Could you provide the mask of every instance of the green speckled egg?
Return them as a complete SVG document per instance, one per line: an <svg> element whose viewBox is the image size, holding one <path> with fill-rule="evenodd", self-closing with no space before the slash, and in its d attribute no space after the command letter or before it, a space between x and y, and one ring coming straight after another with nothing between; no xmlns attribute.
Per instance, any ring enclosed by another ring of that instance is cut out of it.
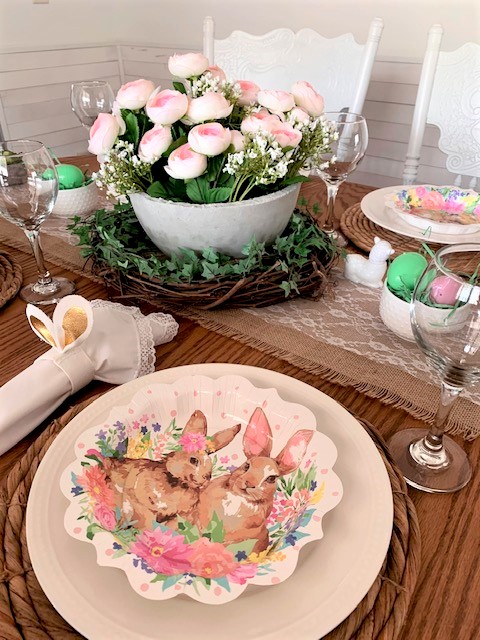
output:
<svg viewBox="0 0 480 640"><path fill-rule="evenodd" d="M412 252L408 252L400 255L395 258L390 265L387 272L387 283L390 289L394 291L400 291L406 287L412 292L418 279L427 265L427 261L425 257L417 253Z"/></svg>

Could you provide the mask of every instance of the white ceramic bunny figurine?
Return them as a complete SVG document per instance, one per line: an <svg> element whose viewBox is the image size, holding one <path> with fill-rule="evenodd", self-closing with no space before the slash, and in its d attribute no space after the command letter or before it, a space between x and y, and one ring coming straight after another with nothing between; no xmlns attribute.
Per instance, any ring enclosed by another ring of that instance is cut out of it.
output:
<svg viewBox="0 0 480 640"><path fill-rule="evenodd" d="M346 278L355 283L363 284L370 287L377 288L382 287L383 279L387 269L387 260L394 252L389 242L375 236L373 248L370 251L368 259L358 254L348 254L345 259L345 265L344 274Z"/></svg>

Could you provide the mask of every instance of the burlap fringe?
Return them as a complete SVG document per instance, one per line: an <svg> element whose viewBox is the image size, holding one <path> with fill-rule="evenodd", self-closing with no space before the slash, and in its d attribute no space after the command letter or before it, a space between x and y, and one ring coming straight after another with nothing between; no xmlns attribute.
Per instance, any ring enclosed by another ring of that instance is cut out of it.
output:
<svg viewBox="0 0 480 640"><path fill-rule="evenodd" d="M245 335L230 327L212 318L207 319L203 314L189 308L188 310L175 310L179 315L183 315L197 322L206 329L214 331L261 351L266 354L278 357L307 372L320 376L329 382L343 386L350 386L367 396L378 400L387 405L404 410L413 417L433 425L435 417L435 412L424 409L395 393L384 388L352 378L325 365L315 364L299 355L293 354L289 351L267 344L260 338ZM460 435L467 440L471 441L478 437L478 425L470 427L456 420L451 414L447 423L446 431L453 435Z"/></svg>

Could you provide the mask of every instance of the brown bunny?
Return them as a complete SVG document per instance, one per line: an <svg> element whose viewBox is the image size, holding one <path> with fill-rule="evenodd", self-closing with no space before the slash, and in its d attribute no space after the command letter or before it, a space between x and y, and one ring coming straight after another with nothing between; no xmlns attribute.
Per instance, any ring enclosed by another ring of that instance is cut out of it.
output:
<svg viewBox="0 0 480 640"><path fill-rule="evenodd" d="M270 457L272 446L272 433L267 419L262 409L258 407L251 416L244 435L243 446L247 461L230 474L221 476L211 481L201 493L196 513L197 524L201 530L205 529L215 513L222 522L225 532L224 544L238 543L250 539L257 539L253 551L258 553L268 547L269 539L266 521L272 509L277 479L297 469L305 453L313 434L313 430L299 430L291 436L284 448L274 459Z"/></svg>
<svg viewBox="0 0 480 640"><path fill-rule="evenodd" d="M177 515L185 517L193 510L198 501L200 489L211 479L212 463L209 454L221 449L229 444L240 430L240 424L216 433L209 442L208 451L187 452L183 450L173 451L158 461L146 459L119 459L107 458L104 462L107 476L114 487L117 506L121 508L123 518L133 523L138 528L151 528L154 522L161 522L175 529ZM182 433L200 433L206 436L207 430L206 416L199 409L192 414Z"/></svg>

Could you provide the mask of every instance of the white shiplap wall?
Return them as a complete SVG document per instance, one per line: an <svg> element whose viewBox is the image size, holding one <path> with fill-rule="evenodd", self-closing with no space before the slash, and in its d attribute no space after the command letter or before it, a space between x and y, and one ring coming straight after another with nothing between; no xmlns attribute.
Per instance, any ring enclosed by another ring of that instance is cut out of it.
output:
<svg viewBox="0 0 480 640"><path fill-rule="evenodd" d="M104 79L109 81L115 92L122 83L141 77L147 78L166 88L171 86L171 78L166 64L171 53L192 50L173 46L138 45L133 44L69 47L31 51L0 52L0 124L5 138L27 137L40 139L60 156L86 153L88 133L78 122L70 108L69 93L71 81L86 79ZM421 67L420 61L408 61L383 58L376 60L364 109L369 127L370 140L366 156L352 177L354 181L378 187L400 184ZM427 126L418 179L419 183L447 184L452 182L452 176L445 170L445 157L437 148L438 131L435 127Z"/></svg>

